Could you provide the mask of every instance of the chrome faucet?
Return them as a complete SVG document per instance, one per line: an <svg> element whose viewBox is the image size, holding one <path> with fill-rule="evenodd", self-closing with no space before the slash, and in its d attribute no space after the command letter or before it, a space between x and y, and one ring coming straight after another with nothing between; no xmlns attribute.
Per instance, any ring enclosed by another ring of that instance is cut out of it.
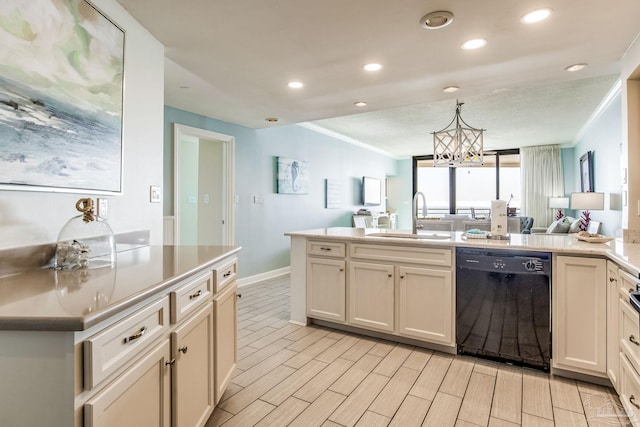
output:
<svg viewBox="0 0 640 427"><path fill-rule="evenodd" d="M412 230L413 234L416 234L418 228L423 228L423 226L418 223L418 209L417 205L418 197L419 195L422 199L423 206L422 207L422 216L425 217L426 203L426 198L422 192L416 192L413 198L412 210L413 224Z"/></svg>

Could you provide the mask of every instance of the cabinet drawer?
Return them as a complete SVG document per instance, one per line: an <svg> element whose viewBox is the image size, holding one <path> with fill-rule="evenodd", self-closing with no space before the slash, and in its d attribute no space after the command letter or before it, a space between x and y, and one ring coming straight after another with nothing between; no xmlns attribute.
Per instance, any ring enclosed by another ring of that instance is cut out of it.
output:
<svg viewBox="0 0 640 427"><path fill-rule="evenodd" d="M307 255L323 256L332 257L344 257L346 254L346 244L338 242L316 241L307 241Z"/></svg>
<svg viewBox="0 0 640 427"><path fill-rule="evenodd" d="M618 275L618 280L619 288L621 296L628 297L629 292L634 292L636 289L636 285L640 280L627 272L620 269Z"/></svg>
<svg viewBox="0 0 640 427"><path fill-rule="evenodd" d="M621 351L625 353L634 367L640 371L640 335L638 313L628 302L621 298L619 302L620 314L620 339Z"/></svg>
<svg viewBox="0 0 640 427"><path fill-rule="evenodd" d="M627 413L628 419L632 425L636 427L640 425L640 379L634 369L630 364L628 360L622 352L619 355L620 368L619 389L619 398Z"/></svg>
<svg viewBox="0 0 640 427"><path fill-rule="evenodd" d="M226 286L235 280L237 275L237 258L233 258L233 259L219 266L214 268L213 272L214 280L214 293L218 293Z"/></svg>
<svg viewBox="0 0 640 427"><path fill-rule="evenodd" d="M139 310L126 318L84 341L84 386L88 391L111 374L131 361L137 355L148 348L149 344L167 332L169 327L169 301L166 297Z"/></svg>
<svg viewBox="0 0 640 427"><path fill-rule="evenodd" d="M350 244L350 256L353 258L360 258L368 260L378 260L398 262L416 263L448 267L452 265L452 251L448 249L396 246L380 245L358 244Z"/></svg>
<svg viewBox="0 0 640 427"><path fill-rule="evenodd" d="M212 272L208 273L188 282L176 290L170 293L171 307L171 323L177 323L186 317L189 313L193 311L203 303L210 300L213 290L213 285Z"/></svg>

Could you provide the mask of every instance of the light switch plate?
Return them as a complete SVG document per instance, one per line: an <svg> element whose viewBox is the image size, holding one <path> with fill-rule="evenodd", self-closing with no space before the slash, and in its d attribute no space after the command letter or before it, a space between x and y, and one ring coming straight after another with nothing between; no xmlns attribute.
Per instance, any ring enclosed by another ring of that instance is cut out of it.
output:
<svg viewBox="0 0 640 427"><path fill-rule="evenodd" d="M160 203L161 199L161 187L159 186L150 186L150 202L153 203Z"/></svg>
<svg viewBox="0 0 640 427"><path fill-rule="evenodd" d="M104 220L108 219L108 200L104 198L97 198L97 216Z"/></svg>

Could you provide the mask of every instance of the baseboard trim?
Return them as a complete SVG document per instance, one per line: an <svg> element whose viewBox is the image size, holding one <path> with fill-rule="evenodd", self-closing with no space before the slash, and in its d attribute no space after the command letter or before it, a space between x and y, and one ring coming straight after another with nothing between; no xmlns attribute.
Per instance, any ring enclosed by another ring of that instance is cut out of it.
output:
<svg viewBox="0 0 640 427"><path fill-rule="evenodd" d="M260 282L277 278L291 274L290 273L290 266L270 271L247 277L243 278L237 280L237 284L239 288L242 287L252 285Z"/></svg>

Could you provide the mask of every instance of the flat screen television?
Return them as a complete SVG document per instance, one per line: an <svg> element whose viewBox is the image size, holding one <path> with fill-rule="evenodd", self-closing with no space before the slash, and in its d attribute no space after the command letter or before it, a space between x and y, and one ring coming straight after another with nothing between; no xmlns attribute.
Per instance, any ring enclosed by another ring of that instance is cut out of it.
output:
<svg viewBox="0 0 640 427"><path fill-rule="evenodd" d="M363 205L381 205L381 180L376 178L368 177L364 176L362 180L362 199Z"/></svg>

